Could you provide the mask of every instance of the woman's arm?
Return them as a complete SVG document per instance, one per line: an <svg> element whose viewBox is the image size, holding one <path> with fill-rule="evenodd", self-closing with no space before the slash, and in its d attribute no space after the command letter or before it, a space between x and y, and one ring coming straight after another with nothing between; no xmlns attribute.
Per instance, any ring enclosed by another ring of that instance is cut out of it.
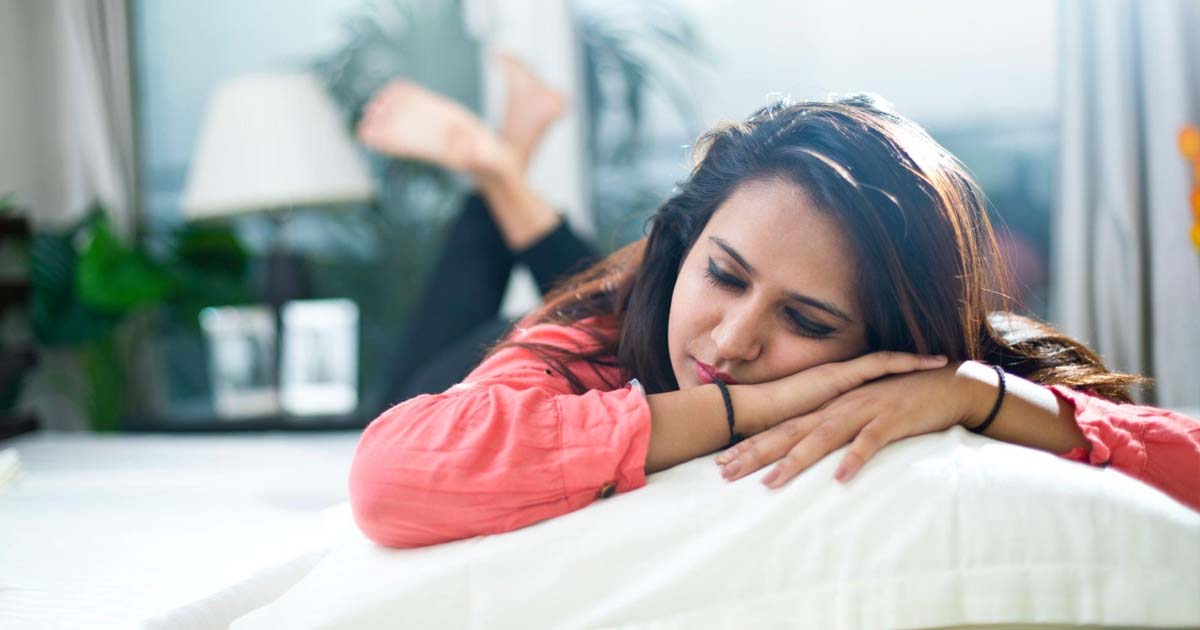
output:
<svg viewBox="0 0 1200 630"><path fill-rule="evenodd" d="M769 487L779 487L832 452L850 443L833 476L848 483L882 447L906 437L945 430L957 424L978 428L997 400L999 377L990 367L974 362L965 362L940 369L883 378L842 394L811 413L780 423L722 453L716 460L727 479L736 480L778 461L773 470L761 479ZM994 420L985 433L987 437L1044 450L1069 459L1114 467L1159 489L1200 511L1200 422L1177 413L1143 406L1118 404L1059 386L1043 387L1016 376L1006 375L1006 394Z"/></svg>
<svg viewBox="0 0 1200 630"><path fill-rule="evenodd" d="M645 396L632 388L609 390L593 389L581 395L573 394L566 379L547 370L545 364L524 348L510 346L490 356L461 383L439 394L417 396L386 411L366 428L356 450L349 478L350 504L358 526L371 540L390 547L414 547L511 530L573 511L615 491L627 491L644 485L646 453L650 435L650 413ZM566 326L542 325L514 331L515 340L562 345L586 342L583 334Z"/></svg>
<svg viewBox="0 0 1200 630"><path fill-rule="evenodd" d="M782 422L809 412L842 394L883 376L939 368L945 365L947 359L897 352L876 352L843 362L826 363L777 380L765 383L728 386L735 413L735 432L746 437L753 436ZM648 396L653 426L646 467L648 473L659 471L712 452L726 445L730 437L723 399L716 384Z"/></svg>
<svg viewBox="0 0 1200 630"><path fill-rule="evenodd" d="M371 539L386 546L413 547L509 531L585 507L597 499L643 486L647 474L713 451L727 443L728 431L723 401L715 385L647 397L635 388L608 390L599 386L580 395L572 392L567 381L522 347L507 347L488 358L461 383L440 394L418 396L386 411L365 429L352 464L349 483L352 512L361 530ZM882 373L909 370L941 363L912 355L885 353L812 369L772 383L731 386L738 432L751 434L804 408L811 408ZM587 335L569 326L545 324L515 331L515 340L583 349ZM575 375L585 379L591 370L582 368Z"/></svg>
<svg viewBox="0 0 1200 630"><path fill-rule="evenodd" d="M1057 454L1067 452L1074 448L1090 449L1090 444L1076 423L1073 406L1057 397L1049 389L1014 375L1006 374L1006 394L996 417L986 431L988 437ZM970 429L982 423L990 412L998 395L999 376L993 369L979 362L967 361L959 366L953 377L962 383L958 390L964 398L965 418L961 423Z"/></svg>
<svg viewBox="0 0 1200 630"><path fill-rule="evenodd" d="M1159 489L1194 509L1200 510L1200 421L1175 412L1142 405L1120 404L1061 386L1044 387L1012 375L1006 375L1006 397L997 416L985 433L989 437L1044 450L1065 458L1100 466L1110 466ZM978 426L990 410L997 394L998 376L984 365L967 362L958 370L966 382L972 410L962 424L969 427Z"/></svg>

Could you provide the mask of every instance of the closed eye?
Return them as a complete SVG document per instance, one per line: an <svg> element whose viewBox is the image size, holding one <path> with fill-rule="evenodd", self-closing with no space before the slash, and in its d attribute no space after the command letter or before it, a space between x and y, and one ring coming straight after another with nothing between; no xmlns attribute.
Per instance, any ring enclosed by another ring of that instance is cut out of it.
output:
<svg viewBox="0 0 1200 630"><path fill-rule="evenodd" d="M817 323L805 317L793 309L784 308L784 318L797 334L807 337L819 339L829 337L836 329L832 327ZM712 258L709 258L704 274L706 278L712 285L725 290L738 291L746 288L745 284L736 278L722 271Z"/></svg>
<svg viewBox="0 0 1200 630"><path fill-rule="evenodd" d="M734 277L725 273L716 265L711 257L708 261L708 265L705 271L705 275L714 286L723 287L731 287L741 289L745 288L745 284L738 280Z"/></svg>

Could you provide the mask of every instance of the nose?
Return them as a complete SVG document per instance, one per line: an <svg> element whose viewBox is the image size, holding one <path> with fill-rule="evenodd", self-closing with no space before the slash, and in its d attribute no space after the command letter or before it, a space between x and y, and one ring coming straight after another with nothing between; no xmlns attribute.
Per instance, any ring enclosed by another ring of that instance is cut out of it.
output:
<svg viewBox="0 0 1200 630"><path fill-rule="evenodd" d="M719 325L712 330L712 338L720 359L750 361L760 355L762 344L761 337L763 330L763 323L753 304L747 304L743 307L732 309L726 312Z"/></svg>

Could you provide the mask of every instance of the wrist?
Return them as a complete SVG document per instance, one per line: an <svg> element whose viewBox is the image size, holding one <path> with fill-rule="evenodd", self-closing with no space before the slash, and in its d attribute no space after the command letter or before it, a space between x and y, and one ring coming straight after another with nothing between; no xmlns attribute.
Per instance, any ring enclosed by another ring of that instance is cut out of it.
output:
<svg viewBox="0 0 1200 630"><path fill-rule="evenodd" d="M999 393L997 373L989 366L977 361L966 361L947 369L953 369L954 390L957 395L959 423L969 429L976 428L985 421L991 410Z"/></svg>
<svg viewBox="0 0 1200 630"><path fill-rule="evenodd" d="M728 386L735 413L735 419L734 430L736 434L747 437L756 434L771 426L772 406L772 394L768 382L759 384L740 384Z"/></svg>

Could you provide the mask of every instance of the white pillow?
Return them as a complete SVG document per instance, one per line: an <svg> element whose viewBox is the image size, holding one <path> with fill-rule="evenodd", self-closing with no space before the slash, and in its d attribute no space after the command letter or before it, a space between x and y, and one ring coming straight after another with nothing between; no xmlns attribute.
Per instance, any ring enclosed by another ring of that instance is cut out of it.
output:
<svg viewBox="0 0 1200 630"><path fill-rule="evenodd" d="M581 510L513 532L412 550L386 550L357 535L337 543L306 577L273 602L238 619L233 630L329 628L824 628L939 628L1001 623L1151 627L1200 625L1200 515L1155 489L1114 470L1089 467L1047 453L985 438L959 428L904 440L882 449L846 487L831 478L846 448L834 452L777 491L768 490L759 481L769 468L735 482L725 482L708 456L650 476L647 487L600 501Z"/></svg>

